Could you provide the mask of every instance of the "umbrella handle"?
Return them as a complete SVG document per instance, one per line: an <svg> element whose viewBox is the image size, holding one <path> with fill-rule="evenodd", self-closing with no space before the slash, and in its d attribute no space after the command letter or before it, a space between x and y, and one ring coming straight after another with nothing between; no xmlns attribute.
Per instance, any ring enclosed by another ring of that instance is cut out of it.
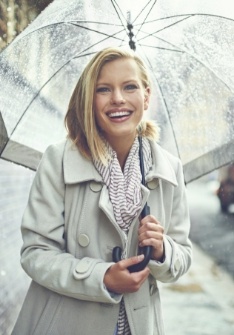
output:
<svg viewBox="0 0 234 335"><path fill-rule="evenodd" d="M152 246L147 246L143 247L139 247L138 251L138 255L143 254L144 254L144 260L139 263L132 265L128 267L129 272L137 272L141 271L146 267L149 262L151 258L152 250ZM117 262L121 260L122 248L117 246L118 247L114 247L112 253L112 258L114 262ZM142 217L146 217L145 216L150 214L150 209L148 205L146 204L143 209L142 212Z"/></svg>

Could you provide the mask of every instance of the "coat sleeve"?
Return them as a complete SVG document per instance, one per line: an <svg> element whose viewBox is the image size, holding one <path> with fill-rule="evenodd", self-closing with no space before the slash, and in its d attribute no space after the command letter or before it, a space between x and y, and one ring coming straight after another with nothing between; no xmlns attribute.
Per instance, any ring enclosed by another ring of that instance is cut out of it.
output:
<svg viewBox="0 0 234 335"><path fill-rule="evenodd" d="M105 262L101 259L95 259L89 258L77 259L73 255L66 252L66 246L64 226L64 205L65 187L63 177L63 158L64 145L59 144L49 147L45 153L40 164L32 185L27 206L22 221L22 228L23 246L21 252L21 264L25 271L34 281L47 288L57 293L78 299L92 301L107 303L119 303L122 296L109 293L104 286L103 279L106 271L114 263L109 263Z"/></svg>
<svg viewBox="0 0 234 335"><path fill-rule="evenodd" d="M158 280L162 282L174 282L181 276L188 271L191 264L192 256L192 246L189 238L190 226L190 218L187 197L187 191L184 183L184 179L182 165L179 159L170 157L170 162L175 172L178 186L173 186L173 192L171 192L171 201L164 201L164 205L166 214L167 222L165 224L166 229L165 230L164 240L165 258L163 262L150 261L149 267L150 267L152 275Z"/></svg>

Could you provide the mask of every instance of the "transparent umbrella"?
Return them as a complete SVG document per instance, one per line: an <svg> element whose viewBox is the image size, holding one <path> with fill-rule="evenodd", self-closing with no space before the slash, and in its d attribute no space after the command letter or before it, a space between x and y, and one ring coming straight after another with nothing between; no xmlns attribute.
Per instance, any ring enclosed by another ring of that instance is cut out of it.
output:
<svg viewBox="0 0 234 335"><path fill-rule="evenodd" d="M105 47L112 46L130 47L146 61L152 75L153 93L150 109L147 117L157 120L161 128L161 145L181 158L184 166L185 178L188 182L233 160L234 133L233 129L234 89L234 6L231 0L216 1L184 0L173 1L165 0L136 1L112 0L95 1L55 0L0 54L0 148L1 158L35 169L39 162L42 154L48 145L66 136L63 120L72 91L83 68L93 54Z"/></svg>

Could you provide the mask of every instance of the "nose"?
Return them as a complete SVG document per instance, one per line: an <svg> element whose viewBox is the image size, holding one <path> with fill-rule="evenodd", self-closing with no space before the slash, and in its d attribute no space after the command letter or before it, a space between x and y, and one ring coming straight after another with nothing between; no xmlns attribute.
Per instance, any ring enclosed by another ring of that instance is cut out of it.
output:
<svg viewBox="0 0 234 335"><path fill-rule="evenodd" d="M115 105L120 105L125 103L125 99L122 91L120 90L115 90L112 92L111 99L111 103Z"/></svg>

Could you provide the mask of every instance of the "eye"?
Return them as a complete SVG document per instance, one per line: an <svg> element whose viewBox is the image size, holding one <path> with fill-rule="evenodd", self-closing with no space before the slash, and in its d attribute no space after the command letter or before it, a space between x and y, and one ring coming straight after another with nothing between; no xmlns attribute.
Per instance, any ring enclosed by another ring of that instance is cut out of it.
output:
<svg viewBox="0 0 234 335"><path fill-rule="evenodd" d="M129 84L125 86L125 90L131 90L129 91L135 90L139 87L135 84Z"/></svg>
<svg viewBox="0 0 234 335"><path fill-rule="evenodd" d="M99 87L97 88L96 89L96 93L105 93L110 91L111 90L107 87Z"/></svg>

